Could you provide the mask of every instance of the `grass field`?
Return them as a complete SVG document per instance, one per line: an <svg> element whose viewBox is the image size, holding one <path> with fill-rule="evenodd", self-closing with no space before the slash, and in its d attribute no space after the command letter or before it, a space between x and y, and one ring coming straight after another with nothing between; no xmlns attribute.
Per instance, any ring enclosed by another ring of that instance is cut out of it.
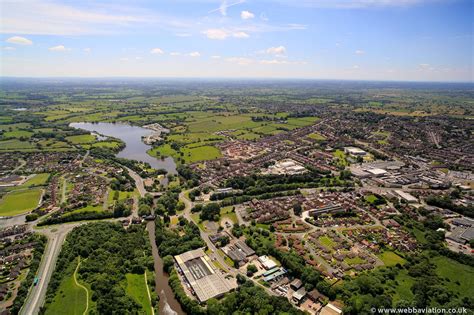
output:
<svg viewBox="0 0 474 315"><path fill-rule="evenodd" d="M395 293L393 297L394 302L401 300L411 300L413 297L413 293L411 292L411 288L415 282L414 278L410 277L408 274L407 270L400 270L398 274L396 276L395 280L398 284L398 285L394 287Z"/></svg>
<svg viewBox="0 0 474 315"><path fill-rule="evenodd" d="M238 224L238 221L237 216L235 212L232 212L232 206L228 206L226 207L222 207L220 211L221 220L221 222L223 218L231 220L234 224Z"/></svg>
<svg viewBox="0 0 474 315"><path fill-rule="evenodd" d="M353 265L366 263L367 262L363 259L359 257L355 257L353 258L348 258L344 259L344 263L345 262L349 265Z"/></svg>
<svg viewBox="0 0 474 315"><path fill-rule="evenodd" d="M322 236L318 239L321 243L321 244L325 246L330 248L331 249L337 244L327 236Z"/></svg>
<svg viewBox="0 0 474 315"><path fill-rule="evenodd" d="M441 256L433 258L433 262L437 265L436 272L440 277L449 279L449 281L445 281L444 285L455 292L456 292L462 297L470 297L474 296L474 268L460 263L449 258Z"/></svg>
<svg viewBox="0 0 474 315"><path fill-rule="evenodd" d="M310 138L318 141L322 141L326 140L326 138L320 134L318 133L312 133L307 136Z"/></svg>
<svg viewBox="0 0 474 315"><path fill-rule="evenodd" d="M192 148L186 147L182 148L182 152L184 153L184 158L186 163L192 163L200 161L210 160L218 158L222 156L220 151L216 147L205 145L207 146L203 146Z"/></svg>
<svg viewBox="0 0 474 315"><path fill-rule="evenodd" d="M391 251L385 251L382 253L377 255L378 258L387 266L392 266L398 264L396 263L404 264L406 260L399 256L395 253Z"/></svg>
<svg viewBox="0 0 474 315"><path fill-rule="evenodd" d="M30 138L33 134L33 132L22 130L17 130L13 131L5 132L3 136L7 138L13 137L14 138L19 138L21 137L26 138Z"/></svg>
<svg viewBox="0 0 474 315"><path fill-rule="evenodd" d="M127 294L133 298L137 303L141 305L146 314L152 314L151 307L151 303L147 291L147 285L145 281L145 278L143 274L126 274L126 278L127 282L126 290Z"/></svg>
<svg viewBox="0 0 474 315"><path fill-rule="evenodd" d="M50 174L48 173L39 173L41 174L36 174L36 175L28 180L22 185L20 186L25 187L37 186L46 184Z"/></svg>
<svg viewBox="0 0 474 315"><path fill-rule="evenodd" d="M37 189L22 190L16 191L11 192L5 195L0 201L0 216L12 216L25 213L30 211L36 208L42 193L41 189L37 188Z"/></svg>
<svg viewBox="0 0 474 315"><path fill-rule="evenodd" d="M21 151L32 151L30 150L35 148L34 147L30 142L17 140L18 139L14 139L10 140L0 141L0 151L12 151L16 150Z"/></svg>
<svg viewBox="0 0 474 315"><path fill-rule="evenodd" d="M96 137L90 134L86 134L82 135L79 135L66 137L67 140L73 144L77 144L92 143L96 141Z"/></svg>
<svg viewBox="0 0 474 315"><path fill-rule="evenodd" d="M59 287L58 292L49 306L48 306L45 314L48 315L82 315L86 309L87 300L87 296L86 291L82 288L76 285L73 274L76 266L72 264L68 269L69 274L62 280Z"/></svg>
<svg viewBox="0 0 474 315"><path fill-rule="evenodd" d="M367 197L366 195L364 199L371 204L373 204L379 199L374 195L368 195Z"/></svg>

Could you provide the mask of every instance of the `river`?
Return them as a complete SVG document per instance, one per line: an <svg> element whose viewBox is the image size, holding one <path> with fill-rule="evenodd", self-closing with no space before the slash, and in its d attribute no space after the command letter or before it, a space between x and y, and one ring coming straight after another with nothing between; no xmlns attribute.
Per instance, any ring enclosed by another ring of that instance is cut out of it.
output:
<svg viewBox="0 0 474 315"><path fill-rule="evenodd" d="M183 315L186 313L182 310L181 306L174 296L174 294L171 288L168 283L169 276L163 272L163 259L159 256L158 249L155 242L155 222L150 220L147 224L147 228L149 235L149 239L151 244L154 261L155 277L155 288L160 298L159 303L159 314L166 315Z"/></svg>
<svg viewBox="0 0 474 315"><path fill-rule="evenodd" d="M142 141L142 137L149 135L154 131L137 126L133 126L125 124L98 122L100 123L93 123L79 122L77 123L71 123L70 126L74 128L86 130L101 135L118 138L126 144L126 147L117 154L117 157L140 161L149 163L152 168L157 169L164 169L171 174L176 174L176 165L172 157L168 157L162 159L158 159L149 155L147 151L153 148Z"/></svg>

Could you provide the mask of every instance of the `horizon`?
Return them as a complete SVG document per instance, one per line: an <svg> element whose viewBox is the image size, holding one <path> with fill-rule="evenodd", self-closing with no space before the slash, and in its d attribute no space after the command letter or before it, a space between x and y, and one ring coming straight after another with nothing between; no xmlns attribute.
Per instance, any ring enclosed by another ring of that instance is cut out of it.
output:
<svg viewBox="0 0 474 315"><path fill-rule="evenodd" d="M107 0L78 2L63 0L43 1L37 0L14 1L4 0L0 3L2 8L0 30L0 77L20 77L143 78L277 79L382 81L393 82L439 82L474 83L473 61L472 0L396 0L376 1L354 0L307 0L303 1L273 0L254 1L247 0L184 0L158 4L148 0L131 3L121 0L112 2Z"/></svg>

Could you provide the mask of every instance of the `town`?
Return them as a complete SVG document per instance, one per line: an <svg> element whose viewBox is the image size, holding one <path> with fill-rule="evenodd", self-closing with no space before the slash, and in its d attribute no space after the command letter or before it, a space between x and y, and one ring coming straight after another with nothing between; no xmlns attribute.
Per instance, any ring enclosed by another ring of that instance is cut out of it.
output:
<svg viewBox="0 0 474 315"><path fill-rule="evenodd" d="M228 105L235 102L233 93L212 98L189 95L156 98L137 115L138 101L101 98L86 87L80 87L104 108L98 112L92 104L77 112L74 97L69 105L36 104L16 112L19 100L6 101L0 115L0 226L1 248L0 308L4 314L33 314L42 309L47 314L55 314L68 300L70 311L108 313L120 295L126 312L166 313L167 308L179 314L203 314L228 303L235 311L240 307L231 301L252 296L275 308L268 313L321 314L364 314L367 306L357 302L368 294L374 302L384 295L390 298L375 305L389 306L418 301L416 283L431 277L429 290L447 287L446 294L465 307L472 305L472 291L474 248L474 217L472 124L466 119L436 115L423 116L384 114L354 105L350 112L340 110L333 104L303 105L295 112L291 104L259 102L250 95L251 105L242 107ZM103 260L109 259L117 267L109 283L99 275L111 272ZM101 287L119 295L95 297ZM445 303L437 294L424 303ZM98 242L105 236L104 231L114 236L110 241ZM123 248L121 241L128 246L119 258L116 249ZM378 289L367 294L366 282ZM453 276L447 264L459 271ZM424 268L432 269L431 273L417 271Z"/></svg>

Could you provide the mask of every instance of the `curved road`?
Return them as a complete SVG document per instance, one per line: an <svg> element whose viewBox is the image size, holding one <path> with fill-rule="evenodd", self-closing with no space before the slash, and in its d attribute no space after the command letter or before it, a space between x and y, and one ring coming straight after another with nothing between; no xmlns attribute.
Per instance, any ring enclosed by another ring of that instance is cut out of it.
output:
<svg viewBox="0 0 474 315"><path fill-rule="evenodd" d="M67 234L75 227L80 224L69 224L71 225L66 225L54 227L50 230L37 231L48 236L48 241L37 274L39 281L36 286L31 287L30 291L20 312L20 314L30 315L33 314L38 314L40 308L43 304L46 294L47 287L52 274L63 243Z"/></svg>

